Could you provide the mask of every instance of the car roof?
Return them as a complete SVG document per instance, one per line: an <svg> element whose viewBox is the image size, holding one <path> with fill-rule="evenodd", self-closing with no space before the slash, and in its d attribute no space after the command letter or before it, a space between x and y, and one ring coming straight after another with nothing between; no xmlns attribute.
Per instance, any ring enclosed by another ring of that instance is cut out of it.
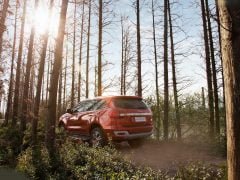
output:
<svg viewBox="0 0 240 180"><path fill-rule="evenodd" d="M115 96L111 95L113 96L99 96L92 99L116 99L120 98L135 99L142 99L142 97L136 96L132 96L118 95L113 95Z"/></svg>

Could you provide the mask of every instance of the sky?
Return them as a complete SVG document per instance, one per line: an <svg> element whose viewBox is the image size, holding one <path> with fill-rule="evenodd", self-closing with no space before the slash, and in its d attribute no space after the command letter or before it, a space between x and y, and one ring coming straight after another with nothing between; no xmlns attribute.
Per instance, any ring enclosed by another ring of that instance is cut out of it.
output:
<svg viewBox="0 0 240 180"><path fill-rule="evenodd" d="M181 90L180 94L192 94L195 92L200 92L202 87L206 88L205 70L204 53L202 35L202 24L200 8L197 0L187 0L179 1L175 0L172 6L174 39L176 44L175 49L177 65L178 86ZM108 62L111 64L105 67L106 71L103 72L103 85L107 86L111 81L113 85L105 90L103 95L114 95L119 94L120 88L120 83L121 41L121 30L120 15L128 16L128 20L127 24L131 26L133 53L136 53L136 25L136 14L133 6L133 0L113 0L113 4L110 8L114 11L114 16L108 14L103 16L111 19L112 23L108 27L104 28L103 41L103 62ZM153 96L155 92L154 57L153 49L152 30L151 0L140 0L141 8L140 12L141 28L141 39L143 78L143 97ZM156 19L157 52L158 56L160 93L163 94L163 65L162 61L163 57L163 12L162 8L163 4L163 0L154 0ZM97 59L97 44L98 33L97 29L98 25L96 7L93 12L91 28L90 77L90 97L94 97L94 69ZM48 18L47 13L47 6L45 0L40 0L41 8L36 14L37 21L36 26L37 32L36 41L41 41L41 37ZM50 43L54 44L57 30L60 0L58 0L55 5L53 15L51 22ZM25 30L26 38L30 33L31 21L35 16L31 8L33 4L29 3L27 20ZM73 3L69 3L68 14L68 28L65 30L72 36ZM68 47L68 66L72 61L72 42L65 40L64 48ZM79 4L78 8L77 41L77 45L79 44L81 7ZM86 46L84 48L82 72L85 72ZM10 27L5 35L5 37L10 39L13 35L13 30ZM133 63L129 74L133 76L137 73ZM12 16L7 24L12 28L13 20ZM136 83L129 78L128 80L131 85L135 87ZM213 0L210 1L212 13L214 13ZM67 92L70 93L71 80L69 80ZM170 88L171 86L171 67L169 72ZM135 91L128 91L127 95L134 95ZM69 69L67 77L71 78L71 72ZM10 74L9 67L6 68L8 72L6 76ZM25 41L25 49L27 46L27 38ZM86 35L83 40L86 44ZM36 48L40 49L38 42ZM77 52L76 59L78 59L78 49ZM38 49L36 55L38 56L39 51ZM78 66L75 70L79 71ZM85 23L87 22L87 18L85 18ZM65 56L62 61L65 62ZM20 26L19 28L18 34L19 36ZM82 78L85 78L84 73ZM86 7L85 12L88 11ZM170 52L169 59L170 61Z"/></svg>

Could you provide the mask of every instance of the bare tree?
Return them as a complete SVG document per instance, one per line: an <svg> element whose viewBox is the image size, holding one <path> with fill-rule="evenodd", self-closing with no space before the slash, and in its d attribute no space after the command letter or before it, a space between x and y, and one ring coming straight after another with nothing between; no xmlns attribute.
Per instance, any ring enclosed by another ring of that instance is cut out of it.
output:
<svg viewBox="0 0 240 180"><path fill-rule="evenodd" d="M82 53L83 47L84 27L85 10L85 0L83 0L82 7L81 22L80 37L80 41L79 56L79 67L78 82L78 102L80 102L81 94L82 76L82 70L81 72L82 66L82 61L83 51Z"/></svg>
<svg viewBox="0 0 240 180"><path fill-rule="evenodd" d="M12 109L13 87L14 76L13 72L14 66L15 55L16 43L16 38L17 32L16 34L17 28L17 20L19 4L17 0L16 3L15 12L14 29L14 33L13 42L12 51L11 64L11 68L9 84L8 95L7 101L7 105L5 117L5 124L7 125L9 121L9 119Z"/></svg>
<svg viewBox="0 0 240 180"><path fill-rule="evenodd" d="M47 49L49 36L49 26L52 13L53 4L54 0L51 0L49 10L49 15L48 26L43 36L43 43L40 58L40 63L39 67L37 84L35 100L34 104L34 108L33 113L34 111L34 117L32 121L32 143L35 144L36 144L37 140L37 131L39 116L39 109L40 103L41 89L43 81L43 79L45 63Z"/></svg>
<svg viewBox="0 0 240 180"><path fill-rule="evenodd" d="M87 99L89 96L89 65L90 49L90 39L91 23L91 4L92 4L91 0L89 0L89 4L87 5L89 5L88 16L88 23L87 38L87 52L86 67L86 95L85 95Z"/></svg>
<svg viewBox="0 0 240 180"><path fill-rule="evenodd" d="M1 10L0 25L0 61L1 63L2 48L3 39L3 35L6 29L5 23L7 15L9 4L9 0L4 0L3 3L2 10Z"/></svg>
<svg viewBox="0 0 240 180"><path fill-rule="evenodd" d="M99 16L98 25L99 25L98 32L98 96L101 96L102 94L102 39L103 19L102 17L103 13L103 0L99 0Z"/></svg>
<svg viewBox="0 0 240 180"><path fill-rule="evenodd" d="M215 126L216 132L219 136L220 132L220 125L219 108L219 103L218 88L217 75L216 64L214 43L213 42L212 30L210 16L210 12L208 0L205 0L206 10L207 25L208 27L209 44L210 52L212 72L213 87L214 103L214 108L215 122Z"/></svg>
<svg viewBox="0 0 240 180"><path fill-rule="evenodd" d="M214 133L214 113L213 100L213 96L212 79L211 61L210 58L209 41L207 30L207 26L205 10L205 4L204 0L201 0L202 19L203 25L204 38L205 50L206 69L207 82L208 88L208 99L209 117L209 133L210 137L213 137Z"/></svg>
<svg viewBox="0 0 240 180"><path fill-rule="evenodd" d="M140 4L139 0L136 0L136 5L137 21L137 81L138 83L137 88L138 86L137 91L138 96L142 97L142 73L141 62L142 64L141 55L141 40L140 23Z"/></svg>
<svg viewBox="0 0 240 180"><path fill-rule="evenodd" d="M12 126L15 126L17 122L18 118L19 102L19 91L20 85L21 69L23 48L24 30L25 24L26 10L26 6L27 0L24 0L23 9L22 20L21 25L20 36L18 52L17 65L16 73L15 86L14 96L13 107L13 111Z"/></svg>
<svg viewBox="0 0 240 180"><path fill-rule="evenodd" d="M228 180L239 180L240 178L240 128L240 119L239 121L240 113L240 82L240 62L239 64L240 54L239 48L240 40L240 1L236 0L218 0L219 9L220 17L222 44L222 52L223 64L224 76L225 88L226 108L227 130L227 153L228 175Z"/></svg>
<svg viewBox="0 0 240 180"><path fill-rule="evenodd" d="M159 141L160 135L160 102L159 87L159 83L158 78L159 74L158 69L157 50L156 37L155 18L155 14L154 1L152 0L152 18L153 34L154 50L154 57L155 73L155 80L156 96L157 103L156 108L157 106L156 113L156 119L157 123L156 128L157 131L156 136Z"/></svg>
<svg viewBox="0 0 240 180"><path fill-rule="evenodd" d="M46 127L45 140L46 146L50 154L50 155L54 155L55 143L55 132L56 114L57 94L57 90L59 90L55 87L58 87L59 77L62 61L63 44L65 32L66 17L68 5L68 0L62 0L61 10L60 15L58 33L56 40L55 50L54 55L54 61L52 73L50 82L49 97L48 104L48 108L46 120Z"/></svg>
<svg viewBox="0 0 240 180"><path fill-rule="evenodd" d="M169 20L170 38L171 49L172 71L173 89L174 100L175 108L176 122L177 136L178 140L181 140L181 124L179 108L178 93L177 85L176 70L175 53L174 42L173 31L172 18L171 13L171 9L169 0L168 1L168 10Z"/></svg>
<svg viewBox="0 0 240 180"><path fill-rule="evenodd" d="M73 20L73 47L72 47L73 49L72 54L73 52L72 57L72 79L71 94L71 107L73 107L74 106L75 96L74 97L75 93L75 59L76 43L76 20L77 22L76 16L77 8L77 4L76 0L74 2L74 13L73 17L74 15Z"/></svg>
<svg viewBox="0 0 240 180"><path fill-rule="evenodd" d="M168 140L168 122L169 104L169 92L168 75L168 0L164 0L164 112L163 125L163 129L164 139L167 140Z"/></svg>
<svg viewBox="0 0 240 180"><path fill-rule="evenodd" d="M28 50L27 59L26 69L24 85L23 96L22 108L22 112L20 124L20 128L22 132L25 131L26 127L26 123L28 116L29 118L28 106L29 98L28 100L29 92L30 76L33 59L33 49L35 33L35 27L36 26L32 25L30 35ZM34 11L36 11L38 6L38 0L35 0Z"/></svg>

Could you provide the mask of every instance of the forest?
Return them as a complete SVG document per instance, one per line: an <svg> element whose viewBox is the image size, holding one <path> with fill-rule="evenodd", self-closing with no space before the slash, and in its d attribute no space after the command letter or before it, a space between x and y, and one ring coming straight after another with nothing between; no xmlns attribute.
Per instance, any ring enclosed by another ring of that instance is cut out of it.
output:
<svg viewBox="0 0 240 180"><path fill-rule="evenodd" d="M240 45L240 0L190 0L186 1L168 0L6 0L0 0L0 178L5 170L30 179L185 179L219 179L240 180ZM108 145L103 147L92 147L78 139L73 138L62 132L58 125L59 119L68 109L73 107L83 100L109 95L134 96L142 97L152 111L153 133L139 149L132 148L127 145L117 145L110 141ZM169 161L179 160L176 165ZM161 162L163 156L170 157ZM144 151L149 151L144 158ZM205 153L208 160L204 161ZM155 157L160 162L154 162ZM194 152L196 157L195 162L193 156Z"/></svg>

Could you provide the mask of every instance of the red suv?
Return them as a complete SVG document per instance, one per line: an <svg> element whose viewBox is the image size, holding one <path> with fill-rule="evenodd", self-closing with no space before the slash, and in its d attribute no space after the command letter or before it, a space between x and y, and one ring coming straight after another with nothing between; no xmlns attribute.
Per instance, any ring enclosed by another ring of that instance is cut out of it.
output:
<svg viewBox="0 0 240 180"><path fill-rule="evenodd" d="M64 128L69 134L73 134L79 136L84 140L89 140L90 144L97 146L101 146L105 144L109 140L120 142L123 141L128 141L130 145L137 144L142 140L152 134L153 127L152 120L152 112L143 101L142 98L135 96L112 96L110 97L98 97L94 99L81 101L81 102L71 109L68 109L66 113L60 117L59 122L59 126Z"/></svg>

